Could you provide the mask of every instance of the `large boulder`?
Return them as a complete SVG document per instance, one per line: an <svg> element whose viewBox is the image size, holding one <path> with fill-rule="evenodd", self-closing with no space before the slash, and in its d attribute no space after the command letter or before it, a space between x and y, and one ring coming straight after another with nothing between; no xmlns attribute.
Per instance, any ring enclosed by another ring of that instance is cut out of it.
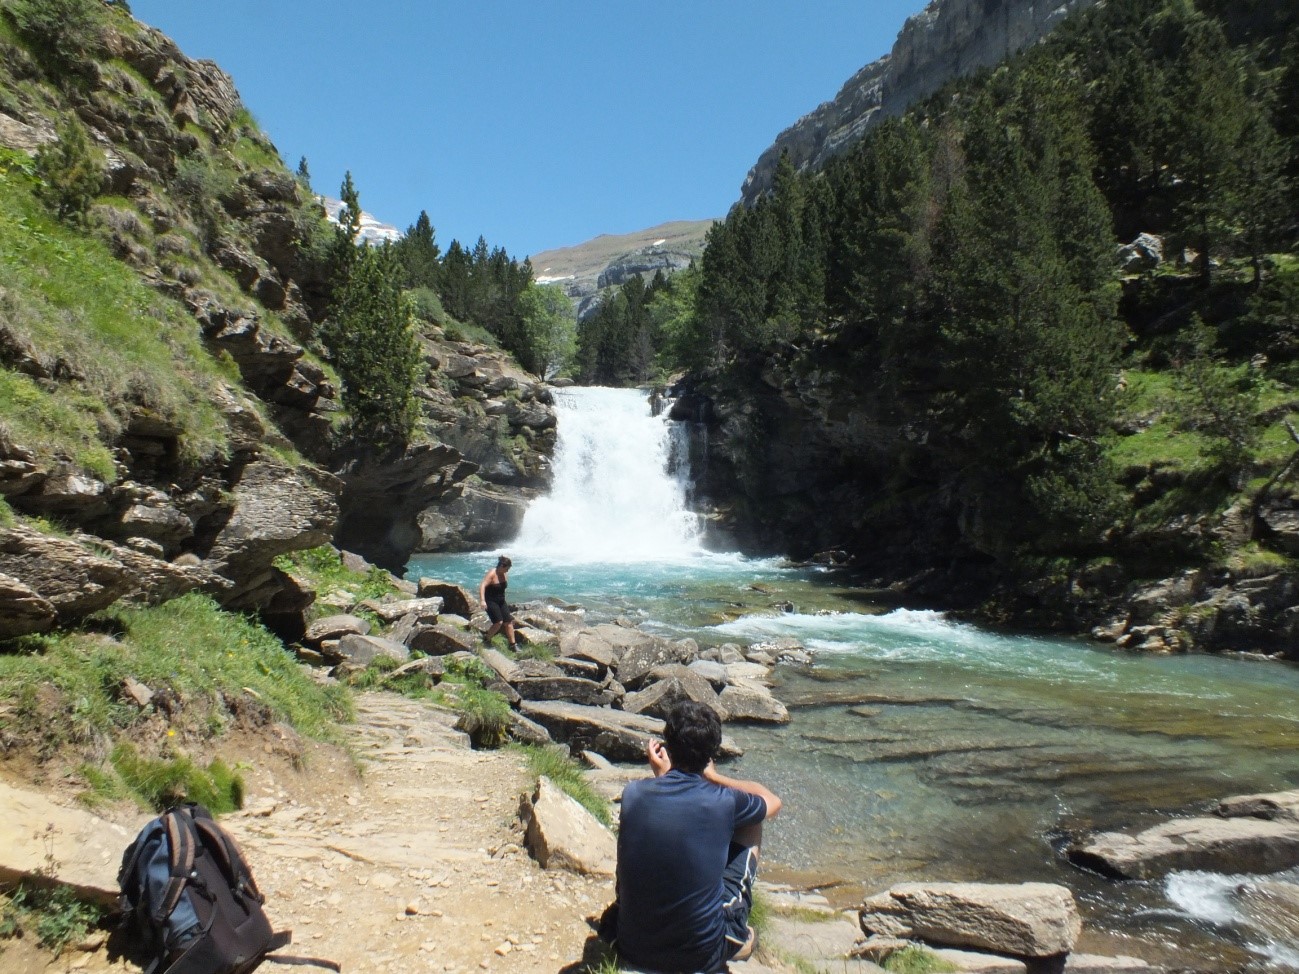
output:
<svg viewBox="0 0 1299 974"><path fill-rule="evenodd" d="M476 480L464 485L455 497L420 512L417 518L420 551L473 551L505 544L517 535L527 508L538 492L522 488L491 484L485 481ZM494 471L490 467L481 472L491 475Z"/></svg>
<svg viewBox="0 0 1299 974"><path fill-rule="evenodd" d="M367 600L360 603L358 608L367 610L389 625L409 615L413 615L416 622L436 622L443 606L441 597L428 597L393 601Z"/></svg>
<svg viewBox="0 0 1299 974"><path fill-rule="evenodd" d="M416 626L408 642L410 648L432 655L445 655L458 652L474 653L480 644L476 634L445 623L439 623L432 626L421 625Z"/></svg>
<svg viewBox="0 0 1299 974"><path fill-rule="evenodd" d="M586 875L611 877L615 874L617 850L615 837L587 810L551 782L549 778L542 776L532 797L525 796L521 803L520 816L525 826L525 842L532 855L543 868L560 868Z"/></svg>
<svg viewBox="0 0 1299 974"><path fill-rule="evenodd" d="M563 702L525 701L519 706L523 715L545 727L557 741L567 743L571 752L592 751L612 760L627 761L644 761L649 740L662 738L664 722L656 718L597 707L592 707ZM736 757L744 753L733 741L723 736L721 757Z"/></svg>
<svg viewBox="0 0 1299 974"><path fill-rule="evenodd" d="M615 701L617 695L603 683L570 676L541 676L516 679L511 683L522 700L537 701L568 701L578 704L593 706L607 706Z"/></svg>
<svg viewBox="0 0 1299 974"><path fill-rule="evenodd" d="M657 680L640 691L629 694L624 698L622 706L625 711L653 716L665 719L677 703L688 700L710 706L724 721L728 715L717 694L707 680L680 664L676 664L671 667L656 668L654 672Z"/></svg>
<svg viewBox="0 0 1299 974"><path fill-rule="evenodd" d="M727 715L727 720L756 723L785 724L790 723L790 715L784 704L763 688L744 686L725 686L719 696L720 705Z"/></svg>
<svg viewBox="0 0 1299 974"><path fill-rule="evenodd" d="M1066 852L1073 863L1115 877L1129 879L1153 879L1175 870L1205 870L1229 873L1271 873L1299 865L1299 822L1243 818L1198 817L1165 822L1134 835L1118 832L1100 833L1071 845Z"/></svg>
<svg viewBox="0 0 1299 974"><path fill-rule="evenodd" d="M594 632L588 630L564 631L560 636L559 648L561 655L590 661L606 669L612 667L616 659L613 646Z"/></svg>
<svg viewBox="0 0 1299 974"><path fill-rule="evenodd" d="M418 582L418 598L442 598L444 611L467 619L473 615L478 606L477 598L464 587L434 579L420 578Z"/></svg>
<svg viewBox="0 0 1299 974"><path fill-rule="evenodd" d="M307 627L303 637L303 642L309 645L318 646L326 640L337 640L348 634L368 635L372 629L369 622L357 616L349 614L336 614L315 620Z"/></svg>
<svg viewBox="0 0 1299 974"><path fill-rule="evenodd" d="M1163 241L1160 237L1143 232L1139 234L1130 243L1117 247L1117 259L1120 270L1124 273L1138 273L1157 269L1163 261Z"/></svg>
<svg viewBox="0 0 1299 974"><path fill-rule="evenodd" d="M0 639L44 631L53 626L57 618L55 605L15 577L0 573Z"/></svg>
<svg viewBox="0 0 1299 974"><path fill-rule="evenodd" d="M80 896L107 906L115 905L119 890L116 877L123 851L149 816L140 815L126 827L99 818L84 809L57 805L43 795L0 782L0 807L6 811L0 818L0 884L8 885L53 873L52 879L71 888Z"/></svg>
<svg viewBox="0 0 1299 974"><path fill-rule="evenodd" d="M895 886L864 901L859 920L865 934L918 939L937 946L967 947L1024 957L1052 957L1072 950L1081 932L1081 919L1071 891L1057 884L911 883Z"/></svg>
<svg viewBox="0 0 1299 974"><path fill-rule="evenodd" d="M410 657L409 649L402 644L378 637L351 633L344 636L327 655L362 666L367 666L380 656L387 657L401 663L408 661Z"/></svg>
<svg viewBox="0 0 1299 974"><path fill-rule="evenodd" d="M690 646L659 639L643 634L646 638L622 649L615 667L618 680L626 686L635 687L645 680L656 667L670 663L688 663L693 661ZM600 627L610 629L619 627Z"/></svg>
<svg viewBox="0 0 1299 974"><path fill-rule="evenodd" d="M18 525L0 528L0 574L13 578L21 588L9 586L8 609L0 608L0 618L9 615L11 629L27 625L29 632L47 628L45 606L51 606L59 622L71 623L122 598L152 602L163 601L199 588L219 593L228 583L203 567L177 565L89 535L55 536Z"/></svg>

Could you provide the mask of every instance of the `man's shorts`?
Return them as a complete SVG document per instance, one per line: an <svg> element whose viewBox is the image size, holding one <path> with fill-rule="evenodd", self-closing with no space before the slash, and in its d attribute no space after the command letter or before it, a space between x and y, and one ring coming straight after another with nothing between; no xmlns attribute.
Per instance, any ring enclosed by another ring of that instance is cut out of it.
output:
<svg viewBox="0 0 1299 974"><path fill-rule="evenodd" d="M506 603L489 600L486 603L488 616L492 623L496 624L513 623L514 619Z"/></svg>
<svg viewBox="0 0 1299 974"><path fill-rule="evenodd" d="M724 962L732 957L741 949L748 939L748 922L753 902L753 887L756 876L758 862L756 849L732 843L728 852L728 863L723 875L723 915L726 928Z"/></svg>

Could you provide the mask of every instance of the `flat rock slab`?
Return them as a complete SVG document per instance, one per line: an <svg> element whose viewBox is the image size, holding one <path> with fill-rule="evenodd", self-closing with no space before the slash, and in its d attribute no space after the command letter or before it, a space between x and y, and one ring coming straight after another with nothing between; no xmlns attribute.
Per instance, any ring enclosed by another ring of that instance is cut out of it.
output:
<svg viewBox="0 0 1299 974"><path fill-rule="evenodd" d="M781 947L812 963L816 969L838 970L838 963L822 964L821 961L840 962L848 958L854 946L861 938L861 932L857 924L842 916L832 916L823 921L806 921L776 915L771 918L769 930L771 938L779 943Z"/></svg>
<svg viewBox="0 0 1299 974"><path fill-rule="evenodd" d="M125 850L150 817L142 814L135 829L108 822L84 810L55 804L42 795L0 783L0 807L5 811L0 817L0 881L7 884L51 869L46 855L53 856L53 879L72 888L81 896L106 905L115 905L118 893L117 874Z"/></svg>
<svg viewBox="0 0 1299 974"><path fill-rule="evenodd" d="M864 933L919 940L934 946L978 949L1028 958L1050 957L1071 951L1081 932L1081 919L1071 891L1061 885L1041 883L1005 884L977 883L903 883L866 899L861 910L861 926Z"/></svg>
<svg viewBox="0 0 1299 974"><path fill-rule="evenodd" d="M1024 960L1003 955L947 948L928 948L933 955L950 965L961 974L1027 974L1028 966Z"/></svg>
<svg viewBox="0 0 1299 974"><path fill-rule="evenodd" d="M1118 878L1133 879L1155 879L1173 870L1204 870L1228 873L1272 873L1299 865L1299 822L1270 820L1244 817L1232 818L1200 817L1166 822L1133 835L1117 832L1101 833L1070 847L1067 856L1077 864Z"/></svg>

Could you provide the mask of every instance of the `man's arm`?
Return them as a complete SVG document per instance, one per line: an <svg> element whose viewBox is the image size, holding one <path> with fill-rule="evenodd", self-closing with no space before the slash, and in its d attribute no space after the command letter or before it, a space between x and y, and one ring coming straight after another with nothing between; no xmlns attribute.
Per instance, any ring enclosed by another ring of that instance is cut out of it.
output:
<svg viewBox="0 0 1299 974"><path fill-rule="evenodd" d="M721 774L717 771L714 763L710 762L703 772L704 779L718 785L731 788L754 795L763 799L766 806L766 819L770 819L776 816L781 809L782 805L781 799L766 787L757 782L744 780L734 779Z"/></svg>

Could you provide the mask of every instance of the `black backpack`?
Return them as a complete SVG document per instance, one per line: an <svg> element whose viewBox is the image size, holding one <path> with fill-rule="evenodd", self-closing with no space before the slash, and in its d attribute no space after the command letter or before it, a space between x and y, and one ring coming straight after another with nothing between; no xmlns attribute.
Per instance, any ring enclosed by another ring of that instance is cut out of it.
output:
<svg viewBox="0 0 1299 974"><path fill-rule="evenodd" d="M125 852L118 877L123 925L154 955L144 974L249 974L268 959L267 954L291 942L291 932L274 932L262 908L264 899L237 844L200 804L190 804L174 807L148 823ZM289 963L311 963L338 971L338 964L317 959L282 958Z"/></svg>

